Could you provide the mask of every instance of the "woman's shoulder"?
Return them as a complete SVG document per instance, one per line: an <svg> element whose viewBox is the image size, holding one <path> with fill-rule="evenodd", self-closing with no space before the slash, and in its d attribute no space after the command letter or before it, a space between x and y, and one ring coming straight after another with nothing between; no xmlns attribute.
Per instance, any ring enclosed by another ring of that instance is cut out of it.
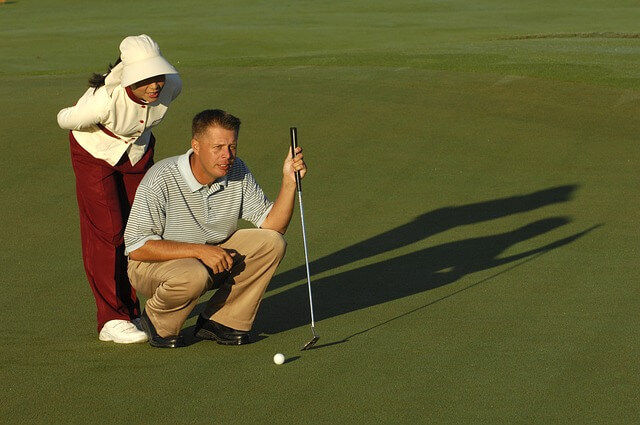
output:
<svg viewBox="0 0 640 425"><path fill-rule="evenodd" d="M79 99L76 104L75 107L85 108L90 107L94 109L102 109L107 106L111 101L111 97L103 85L102 87L97 88L89 87Z"/></svg>

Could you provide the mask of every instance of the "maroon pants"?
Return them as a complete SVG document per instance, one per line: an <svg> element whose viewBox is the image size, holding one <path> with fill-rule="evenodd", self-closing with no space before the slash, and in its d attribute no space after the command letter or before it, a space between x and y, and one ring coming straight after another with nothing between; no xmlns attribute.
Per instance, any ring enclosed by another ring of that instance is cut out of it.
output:
<svg viewBox="0 0 640 425"><path fill-rule="evenodd" d="M99 332L107 321L117 319L130 320L140 315L140 308L135 291L131 286L127 274L127 259L124 253L124 230L136 189L145 173L153 164L153 149L155 140L152 134L148 150L138 163L132 165L125 153L118 163L114 166L94 157L81 147L70 132L69 136L72 165L76 176L76 189L80 220L83 261L87 277L95 298L97 309L97 328Z"/></svg>

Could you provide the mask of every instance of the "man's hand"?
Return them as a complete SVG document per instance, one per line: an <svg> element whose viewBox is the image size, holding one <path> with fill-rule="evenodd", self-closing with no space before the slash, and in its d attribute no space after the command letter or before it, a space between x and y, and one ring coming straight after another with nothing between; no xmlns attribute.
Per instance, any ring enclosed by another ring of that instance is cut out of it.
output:
<svg viewBox="0 0 640 425"><path fill-rule="evenodd" d="M296 185L295 172L300 172L301 179L305 176L307 169L306 163L304 161L301 147L297 147L295 151L296 155L292 159L291 152L291 148L289 148L288 154L284 161L283 170L283 178L280 191L269 214L262 224L260 228L274 230L282 234L285 233L293 213L296 189Z"/></svg>
<svg viewBox="0 0 640 425"><path fill-rule="evenodd" d="M129 253L129 258L133 260L150 262L161 261L166 261L183 258L196 258L201 261L215 273L221 273L226 271L230 271L233 265L233 258L237 253L234 251L229 251L214 245L188 243L166 240L148 240L143 246Z"/></svg>
<svg viewBox="0 0 640 425"><path fill-rule="evenodd" d="M210 245L201 245L201 252L198 257L201 261L215 273L221 273L230 270L233 265L233 258L236 254L235 252L226 250L218 246Z"/></svg>
<svg viewBox="0 0 640 425"><path fill-rule="evenodd" d="M296 153L295 158L292 158L291 151L290 147L287 157L285 159L283 167L283 177L295 183L295 172L300 172L300 178L302 179L306 173L307 169L304 160L304 156L302 152L303 151L301 147L296 147Z"/></svg>

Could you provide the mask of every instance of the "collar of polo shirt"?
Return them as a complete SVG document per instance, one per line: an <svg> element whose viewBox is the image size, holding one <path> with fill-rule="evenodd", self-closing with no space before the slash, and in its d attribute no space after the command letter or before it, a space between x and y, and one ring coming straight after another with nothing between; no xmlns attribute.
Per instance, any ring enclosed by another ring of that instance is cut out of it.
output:
<svg viewBox="0 0 640 425"><path fill-rule="evenodd" d="M194 192L200 190L204 187L208 188L207 185L204 185L197 181L191 169L190 163L189 159L194 150L191 147L187 152L178 158L178 169L191 191ZM217 183L218 185L226 187L228 183L227 175L216 180L212 185Z"/></svg>

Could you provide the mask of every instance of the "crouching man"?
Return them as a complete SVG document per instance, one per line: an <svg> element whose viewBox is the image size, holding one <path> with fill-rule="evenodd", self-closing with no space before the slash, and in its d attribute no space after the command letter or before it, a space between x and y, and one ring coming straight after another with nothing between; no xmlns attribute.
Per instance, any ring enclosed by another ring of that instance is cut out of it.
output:
<svg viewBox="0 0 640 425"><path fill-rule="evenodd" d="M143 329L153 347L170 348L185 346L180 330L200 297L209 290L216 290L197 320L194 335L226 345L241 345L249 342L249 333L266 288L285 253L286 244L283 237L293 213L296 189L295 172L305 175L306 169L301 148L297 148L295 158L289 153L284 161L282 183L276 202L269 201L243 161L236 156L240 122L238 118L222 110L204 110L193 118L191 148L185 154L160 161L148 171L137 190L125 233L126 252L129 257L128 274L133 288L148 298L141 319ZM237 229L239 218L252 222L256 229Z"/></svg>

